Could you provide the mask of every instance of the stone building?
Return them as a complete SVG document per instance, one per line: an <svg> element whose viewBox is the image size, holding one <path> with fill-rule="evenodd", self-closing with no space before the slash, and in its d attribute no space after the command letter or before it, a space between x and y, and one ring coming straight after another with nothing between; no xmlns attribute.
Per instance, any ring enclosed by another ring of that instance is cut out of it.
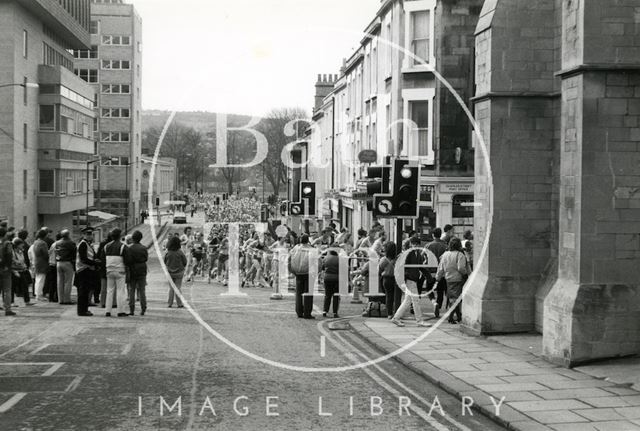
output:
<svg viewBox="0 0 640 431"><path fill-rule="evenodd" d="M482 334L534 331L542 332L544 353L549 360L569 366L596 359L640 353L640 344L640 146L640 31L637 2L605 0L486 0L476 31L476 78L475 115L488 148L488 161L476 147L476 201L483 205L475 212L476 254L486 245L486 255L463 303L464 327L473 333Z"/></svg>
<svg viewBox="0 0 640 431"><path fill-rule="evenodd" d="M142 32L142 21L132 4L127 4L122 0L93 0L91 11L91 50L74 50L76 74L94 86L97 94L97 105L98 119L95 125L97 139L96 143L101 163L96 184L96 207L102 211L124 217L128 215L130 225L134 225L141 210L141 141L142 137L141 102Z"/></svg>
<svg viewBox="0 0 640 431"><path fill-rule="evenodd" d="M439 71L461 97L464 103L469 104L473 89L473 69L474 31L482 4L482 0L383 0L377 14L364 31L360 46L345 62L333 90L315 112L314 120L322 124L311 129L312 146L332 147L332 160L321 159L331 166L330 180L323 183L332 186L325 189L330 216L341 221L341 225L354 229L370 226L372 219L365 202L360 200L356 182L365 178L366 166L357 161L361 150L370 149L377 151L379 165L387 155L412 157L423 165L419 217L416 221L404 221L420 232L450 223L456 225L459 233L472 226L473 222L473 153L470 122L450 91L438 80L433 70ZM320 166L318 170L330 169Z"/></svg>
<svg viewBox="0 0 640 431"><path fill-rule="evenodd" d="M31 233L44 224L54 229L73 228L73 213L93 203L91 179L87 174L87 164L94 156L92 124L94 120L94 94L93 89L73 74L73 59L67 49L85 49L89 48L90 0L18 0L13 1L0 1L0 95L0 182L2 189L0 196L0 217L17 228L25 228Z"/></svg>

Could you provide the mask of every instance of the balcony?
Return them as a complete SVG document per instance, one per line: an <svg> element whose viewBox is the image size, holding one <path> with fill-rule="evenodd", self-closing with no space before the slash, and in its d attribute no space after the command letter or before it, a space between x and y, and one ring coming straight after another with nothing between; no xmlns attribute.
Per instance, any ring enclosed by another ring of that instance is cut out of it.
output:
<svg viewBox="0 0 640 431"><path fill-rule="evenodd" d="M38 210L39 214L50 215L58 215L72 212L78 210L85 209L87 204L87 193L81 193L68 196L59 196L42 194L38 195ZM89 194L89 206L94 205L94 195L92 191Z"/></svg>
<svg viewBox="0 0 640 431"><path fill-rule="evenodd" d="M78 135L61 132L40 130L38 134L38 149L40 150L57 151L58 150L74 152L86 154L87 160L93 158L94 150L94 141Z"/></svg>

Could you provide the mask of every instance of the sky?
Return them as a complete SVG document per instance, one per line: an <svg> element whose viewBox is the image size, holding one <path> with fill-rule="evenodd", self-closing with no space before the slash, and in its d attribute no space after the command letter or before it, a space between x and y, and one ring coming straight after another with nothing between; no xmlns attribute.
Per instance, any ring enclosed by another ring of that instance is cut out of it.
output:
<svg viewBox="0 0 640 431"><path fill-rule="evenodd" d="M143 20L143 109L155 109L221 112L262 116L275 107L301 107L310 113L314 100L315 84L318 74L337 74L344 58L349 57L364 36L363 31L373 18L380 5L380 0L131 0Z"/></svg>

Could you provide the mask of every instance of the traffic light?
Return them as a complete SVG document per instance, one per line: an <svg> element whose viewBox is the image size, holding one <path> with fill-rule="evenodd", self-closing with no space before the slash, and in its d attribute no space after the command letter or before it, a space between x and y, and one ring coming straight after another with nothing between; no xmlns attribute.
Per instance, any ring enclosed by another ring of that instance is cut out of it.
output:
<svg viewBox="0 0 640 431"><path fill-rule="evenodd" d="M311 181L300 181L299 186L299 191L300 201L296 202L291 202L289 205L289 213L293 216L302 216L307 218L316 217L316 183Z"/></svg>
<svg viewBox="0 0 640 431"><path fill-rule="evenodd" d="M263 204L261 207L261 222L263 223L267 223L269 219L269 210L268 205Z"/></svg>
<svg viewBox="0 0 640 431"><path fill-rule="evenodd" d="M280 204L280 213L282 217L286 217L288 214L288 208L289 206L288 201L285 201Z"/></svg>
<svg viewBox="0 0 640 431"><path fill-rule="evenodd" d="M215 205L219 206L220 204L220 197L218 196L216 196L215 203Z"/></svg>
<svg viewBox="0 0 640 431"><path fill-rule="evenodd" d="M384 165L380 166L371 166L367 168L367 172L366 179L374 180L367 183L367 194L369 197L367 200L367 211L374 211L374 195L381 194L388 194L390 189L391 165L391 156L385 157Z"/></svg>
<svg viewBox="0 0 640 431"><path fill-rule="evenodd" d="M374 217L391 218L418 218L418 212L420 173L420 169L419 165L411 165L408 159L396 159L393 163L393 167L391 175L393 180L391 189L386 193L374 194L372 209Z"/></svg>
<svg viewBox="0 0 640 431"><path fill-rule="evenodd" d="M418 218L420 183L420 167L416 165L414 166L410 165L408 160L404 159L399 159L394 162L393 183L393 215L400 218Z"/></svg>
<svg viewBox="0 0 640 431"><path fill-rule="evenodd" d="M161 198L157 197L155 199L155 205L156 207L160 207L160 199Z"/></svg>

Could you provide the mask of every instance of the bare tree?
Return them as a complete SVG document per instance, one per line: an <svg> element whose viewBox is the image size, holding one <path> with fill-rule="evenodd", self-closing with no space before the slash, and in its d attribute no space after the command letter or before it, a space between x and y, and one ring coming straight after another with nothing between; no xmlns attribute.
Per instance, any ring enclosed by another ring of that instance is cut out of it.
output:
<svg viewBox="0 0 640 431"><path fill-rule="evenodd" d="M287 136L285 129L288 124L293 121L308 118L306 112L300 108L279 108L269 112L261 122L257 128L263 133L267 140L269 145L267 157L263 163L264 173L267 180L271 185L275 196L279 196L281 188L287 181L287 168L283 163L281 157L283 148L288 144L295 141L302 136L302 132L306 127L305 121L297 122L299 133L293 136Z"/></svg>

